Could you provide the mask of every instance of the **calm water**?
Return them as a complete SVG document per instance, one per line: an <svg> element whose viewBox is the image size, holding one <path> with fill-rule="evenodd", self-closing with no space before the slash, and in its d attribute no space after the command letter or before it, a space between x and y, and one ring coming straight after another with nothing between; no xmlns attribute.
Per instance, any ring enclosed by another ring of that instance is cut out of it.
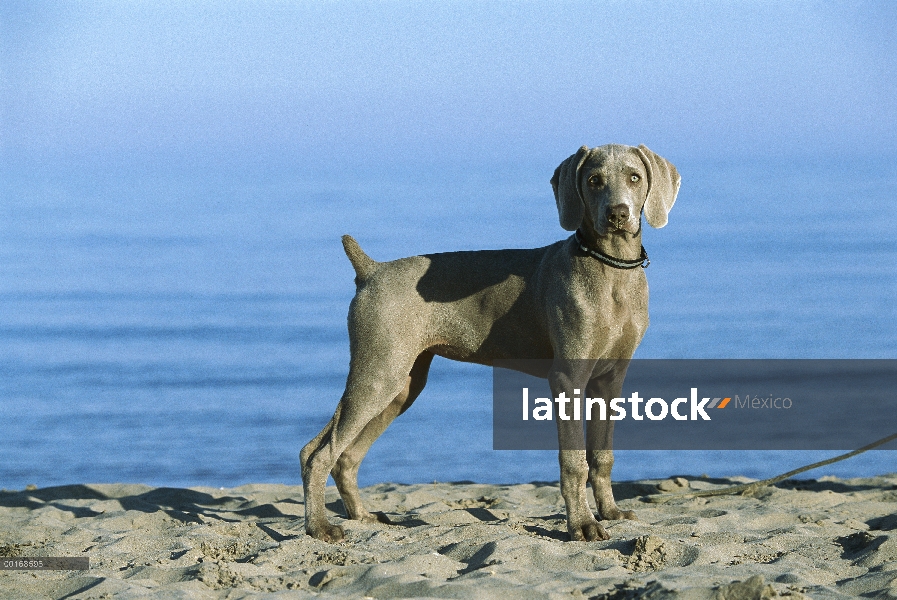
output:
<svg viewBox="0 0 897 600"><path fill-rule="evenodd" d="M349 363L345 315L354 290L352 270L342 251L338 236L351 232L374 258L384 260L417 253L463 249L541 246L566 236L558 225L548 179L554 166L542 170L478 172L444 176L437 182L385 176L309 182L295 177L219 177L34 174L4 177L0 189L0 487L122 481L156 484L229 486L249 482L299 483L298 450L326 423L340 395ZM795 161L786 165L680 165L684 185L666 228L644 234L650 256L651 324L637 357L897 358L897 170L884 162L874 169ZM485 368L436 359L426 391L374 446L362 467L360 482L456 480L514 482L558 479L554 453L491 451L491 372ZM772 475L833 453L669 453L619 452L615 479L688 473ZM897 470L894 452L875 452L812 474L872 474Z"/></svg>

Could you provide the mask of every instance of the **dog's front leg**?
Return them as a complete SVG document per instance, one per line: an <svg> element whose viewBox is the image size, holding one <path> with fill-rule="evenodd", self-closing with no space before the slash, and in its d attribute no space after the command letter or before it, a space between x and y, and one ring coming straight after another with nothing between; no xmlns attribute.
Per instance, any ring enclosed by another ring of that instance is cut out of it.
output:
<svg viewBox="0 0 897 600"><path fill-rule="evenodd" d="M562 419L559 410L557 421L559 442L560 486L567 510L567 526L571 541L592 541L609 539L608 535L592 513L587 500L586 485L589 473L583 434L582 421L571 418ZM587 361L568 360L555 359L549 379L553 395L557 399L563 392L568 399L577 390L584 390L589 379L590 368ZM567 416L571 417L568 406Z"/></svg>
<svg viewBox="0 0 897 600"><path fill-rule="evenodd" d="M622 510L616 505L611 484L611 472L614 461L613 449L599 450L588 449L587 454L588 469L589 471L588 478L591 485L599 516L604 520L615 520L624 519L637 520L635 512L630 510Z"/></svg>
<svg viewBox="0 0 897 600"><path fill-rule="evenodd" d="M604 520L637 519L634 511L623 511L616 506L611 484L611 471L614 463L613 446L614 421L607 419L602 420L595 415L588 421L586 441L587 447L588 478L592 489L599 517ZM587 398L603 398L608 403L614 398L620 395L628 361L621 361L613 366L609 372L590 381L587 388Z"/></svg>
<svg viewBox="0 0 897 600"><path fill-rule="evenodd" d="M561 493L565 501L567 512L567 528L571 541L593 541L610 539L608 534L594 516L588 504L586 494L586 482L589 471L585 451L579 450L562 450L559 453Z"/></svg>

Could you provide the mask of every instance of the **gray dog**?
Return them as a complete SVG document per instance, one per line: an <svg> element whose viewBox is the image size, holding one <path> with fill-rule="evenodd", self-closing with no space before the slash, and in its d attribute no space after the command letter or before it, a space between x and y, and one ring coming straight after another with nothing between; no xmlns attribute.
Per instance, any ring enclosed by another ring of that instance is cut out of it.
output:
<svg viewBox="0 0 897 600"><path fill-rule="evenodd" d="M619 396L626 368L648 325L648 287L643 268L648 260L641 242L641 214L653 228L663 227L679 190L680 178L673 165L644 146L608 145L590 149L586 145L560 164L551 180L562 227L577 234L547 247L532 249L456 252L411 257L383 263L370 259L351 236L343 236L343 246L356 272L357 291L348 314L351 360L345 391L329 424L300 452L305 498L306 531L313 537L332 542L344 538L342 527L328 523L323 494L328 474L332 474L350 519L378 521L363 505L357 483L359 465L372 444L398 415L407 410L424 388L433 355L486 365L502 359L548 359L550 366L546 373L553 393L584 388L590 397L613 398ZM611 487L613 421L590 421L586 434L589 450L560 450L560 489L566 504L568 530L571 540L609 539L588 505L585 483L590 483L601 519L635 519L634 513L617 508ZM581 422L557 420L561 448L578 447L570 440L582 439Z"/></svg>

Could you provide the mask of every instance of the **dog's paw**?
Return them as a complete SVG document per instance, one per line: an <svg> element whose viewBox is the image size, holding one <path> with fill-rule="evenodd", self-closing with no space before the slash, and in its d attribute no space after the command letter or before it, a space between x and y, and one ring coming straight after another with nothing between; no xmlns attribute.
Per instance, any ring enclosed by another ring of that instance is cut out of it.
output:
<svg viewBox="0 0 897 600"><path fill-rule="evenodd" d="M605 520L619 520L623 519L632 520L638 520L634 511L628 510L621 510L615 506L612 510L602 511L602 518Z"/></svg>
<svg viewBox="0 0 897 600"><path fill-rule="evenodd" d="M377 522L384 524L392 524L392 522L388 516L384 512L378 511L373 514Z"/></svg>
<svg viewBox="0 0 897 600"><path fill-rule="evenodd" d="M610 537L598 521L593 518L580 523L568 522L568 532L570 537L570 541L600 541L609 539Z"/></svg>
<svg viewBox="0 0 897 600"><path fill-rule="evenodd" d="M367 512L353 516L350 518L366 523L370 523L391 524L391 521L385 513L379 511L374 513Z"/></svg>
<svg viewBox="0 0 897 600"><path fill-rule="evenodd" d="M339 525L332 525L326 522L315 526L306 527L306 531L310 536L325 542L334 543L342 540L345 536L344 530Z"/></svg>

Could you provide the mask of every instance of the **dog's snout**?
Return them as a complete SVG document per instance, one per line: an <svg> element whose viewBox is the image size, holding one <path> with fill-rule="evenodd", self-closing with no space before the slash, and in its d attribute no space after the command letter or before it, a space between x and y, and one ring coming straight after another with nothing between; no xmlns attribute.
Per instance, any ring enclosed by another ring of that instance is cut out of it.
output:
<svg viewBox="0 0 897 600"><path fill-rule="evenodd" d="M624 222L629 220L631 215L628 205L620 203L609 207L608 212L608 217L611 222Z"/></svg>

